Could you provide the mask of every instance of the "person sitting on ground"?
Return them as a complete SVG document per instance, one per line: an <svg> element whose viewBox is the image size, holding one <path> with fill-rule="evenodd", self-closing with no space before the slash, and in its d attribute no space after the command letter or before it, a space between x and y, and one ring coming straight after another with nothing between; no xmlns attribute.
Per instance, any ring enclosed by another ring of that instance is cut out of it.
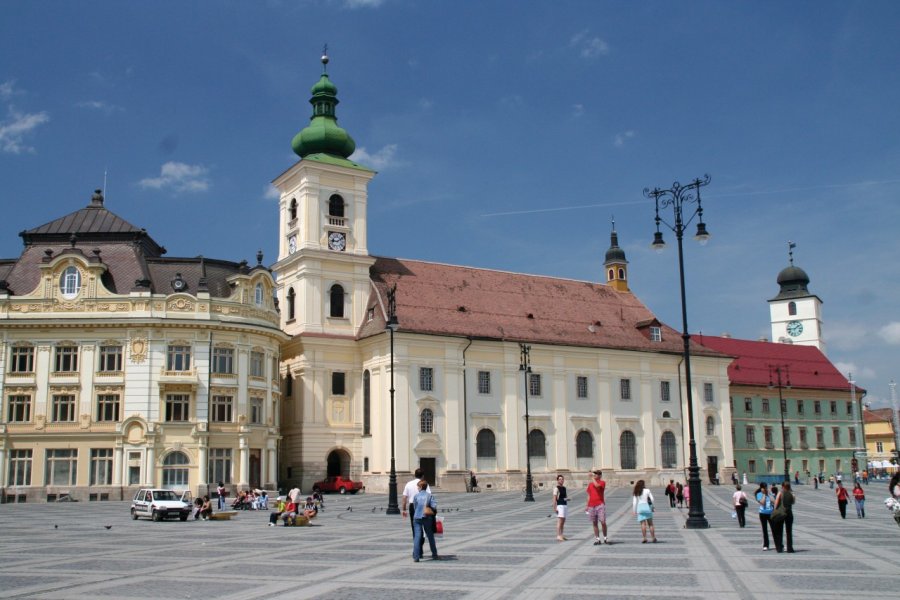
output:
<svg viewBox="0 0 900 600"><path fill-rule="evenodd" d="M317 509L324 511L324 499L321 493L317 489L313 494L312 498L316 504Z"/></svg>
<svg viewBox="0 0 900 600"><path fill-rule="evenodd" d="M201 505L199 513L202 520L209 520L209 519L213 513L209 496L204 496L203 501Z"/></svg>
<svg viewBox="0 0 900 600"><path fill-rule="evenodd" d="M296 503L292 501L289 501L282 515L282 518L285 526L292 526L296 524L296 519L298 508Z"/></svg>
<svg viewBox="0 0 900 600"><path fill-rule="evenodd" d="M314 518L317 514L318 510L314 501L311 496L306 499L306 503L302 511L303 515L310 519Z"/></svg>
<svg viewBox="0 0 900 600"><path fill-rule="evenodd" d="M268 510L268 498L267 493L264 489L260 495L258 501L258 508L262 510Z"/></svg>
<svg viewBox="0 0 900 600"><path fill-rule="evenodd" d="M200 516L200 512L202 508L203 502L202 498L198 496L195 500L194 503L193 515L195 520L199 520L201 515Z"/></svg>

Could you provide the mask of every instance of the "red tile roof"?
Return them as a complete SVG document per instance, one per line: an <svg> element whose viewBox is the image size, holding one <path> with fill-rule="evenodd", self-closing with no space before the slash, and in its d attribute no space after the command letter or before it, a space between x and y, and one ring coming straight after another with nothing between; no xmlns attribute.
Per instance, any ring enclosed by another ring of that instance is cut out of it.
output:
<svg viewBox="0 0 900 600"><path fill-rule="evenodd" d="M619 292L603 284L402 259L378 258L370 271L374 288L368 307L376 307L374 319L361 326L358 337L362 338L384 333L387 291L395 282L399 331L509 341L587 347L611 348L649 352L682 353L683 343L678 332L661 323L662 341L651 343L647 326L656 318L631 292ZM694 344L692 353L716 356L721 354Z"/></svg>
<svg viewBox="0 0 900 600"><path fill-rule="evenodd" d="M850 391L850 383L817 347L812 346L754 341L704 335L693 336L700 344L736 358L728 368L729 379L732 385L768 386L770 382L770 366L785 366L789 374L790 386L797 388ZM862 388L858 388L860 395L866 393Z"/></svg>
<svg viewBox="0 0 900 600"><path fill-rule="evenodd" d="M864 423L874 423L887 422L892 424L892 408L884 408L882 409L873 409L871 410L867 409L863 411L864 419Z"/></svg>

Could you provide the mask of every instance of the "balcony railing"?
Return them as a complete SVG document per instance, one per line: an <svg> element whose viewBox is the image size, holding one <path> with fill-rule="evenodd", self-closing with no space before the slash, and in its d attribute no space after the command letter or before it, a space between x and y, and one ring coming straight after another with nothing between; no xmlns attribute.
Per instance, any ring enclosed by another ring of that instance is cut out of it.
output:
<svg viewBox="0 0 900 600"><path fill-rule="evenodd" d="M774 449L774 443L772 442L768 442L768 440L765 444L765 448L768 449Z"/></svg>
<svg viewBox="0 0 900 600"><path fill-rule="evenodd" d="M328 225L336 227L346 227L346 217L328 216Z"/></svg>

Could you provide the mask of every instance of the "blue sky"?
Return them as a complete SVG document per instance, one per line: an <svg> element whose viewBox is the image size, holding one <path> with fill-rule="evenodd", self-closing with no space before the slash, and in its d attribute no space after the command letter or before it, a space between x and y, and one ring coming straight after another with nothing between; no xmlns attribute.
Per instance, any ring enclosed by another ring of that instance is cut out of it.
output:
<svg viewBox="0 0 900 600"><path fill-rule="evenodd" d="M896 238L900 215L900 3L890 1L842 2L414 2L410 0L329 0L288 2L36 2L4 1L0 23L0 257L16 257L22 249L18 232L83 207L108 172L107 207L147 231L173 255L252 260L260 247L269 263L277 257L277 208L268 183L295 161L289 142L310 118L309 89L319 76L322 44L329 43L329 72L339 91L338 120L358 141L356 159L378 170L369 196L369 248L371 253L601 282L612 215L629 260L631 288L662 320L680 330L676 252L652 253L653 207L641 190L710 174L713 182L704 190L705 218L713 238L707 246L685 244L690 330L754 339L770 335L768 300L779 291L774 279L787 262L787 240L796 242L795 260L811 277L810 290L824 300L824 329L830 358L870 391L867 399L881 405L889 395L888 380L900 378L900 271Z"/></svg>

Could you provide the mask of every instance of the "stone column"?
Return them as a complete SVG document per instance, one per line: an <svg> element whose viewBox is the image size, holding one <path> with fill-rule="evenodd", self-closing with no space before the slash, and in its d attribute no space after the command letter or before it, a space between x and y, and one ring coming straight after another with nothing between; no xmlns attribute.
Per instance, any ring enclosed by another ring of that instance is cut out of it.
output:
<svg viewBox="0 0 900 600"><path fill-rule="evenodd" d="M268 458L267 463L268 475L267 482L277 486L277 465L276 450L272 441L270 441L270 445L268 449Z"/></svg>
<svg viewBox="0 0 900 600"><path fill-rule="evenodd" d="M5 488L7 484L7 475L9 468L6 463L6 452L5 448L0 447L0 488Z"/></svg>
<svg viewBox="0 0 900 600"><path fill-rule="evenodd" d="M197 484L199 489L208 482L208 447L205 439L202 439L199 446L198 461L198 476L199 480Z"/></svg>
<svg viewBox="0 0 900 600"><path fill-rule="evenodd" d="M113 480L112 484L115 486L121 486L123 479L123 472L126 467L125 465L123 448L121 446L117 446L114 451Z"/></svg>
<svg viewBox="0 0 900 600"><path fill-rule="evenodd" d="M240 460L238 479L238 485L245 488L249 486L249 454L248 441L245 436L240 439L240 455L239 462Z"/></svg>
<svg viewBox="0 0 900 600"><path fill-rule="evenodd" d="M148 445L146 452L146 465L144 478L146 483L146 487L155 487L155 451L152 445Z"/></svg>

